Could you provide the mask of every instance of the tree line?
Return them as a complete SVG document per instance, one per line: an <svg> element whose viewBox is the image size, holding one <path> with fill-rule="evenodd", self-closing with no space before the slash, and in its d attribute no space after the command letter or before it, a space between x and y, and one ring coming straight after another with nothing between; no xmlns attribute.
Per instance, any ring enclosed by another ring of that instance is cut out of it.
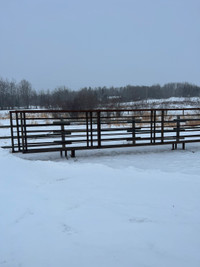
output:
<svg viewBox="0 0 200 267"><path fill-rule="evenodd" d="M88 87L83 88L78 91L74 91L67 88L65 86L56 88L53 90L43 90L37 91L33 89L31 84L28 80L23 80L18 83L14 81L7 80L0 78L0 109L36 108L59 109L79 110L92 109L106 107L117 107L120 103L151 99L166 99L172 97L200 97L200 88L199 86L187 83L169 83L162 86L158 85L146 86L137 86L129 85L122 87L98 87L94 88Z"/></svg>

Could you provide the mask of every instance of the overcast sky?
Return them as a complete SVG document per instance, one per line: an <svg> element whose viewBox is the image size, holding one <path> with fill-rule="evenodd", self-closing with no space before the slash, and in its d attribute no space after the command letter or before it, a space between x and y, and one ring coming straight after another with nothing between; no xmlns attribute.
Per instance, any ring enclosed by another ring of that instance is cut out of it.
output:
<svg viewBox="0 0 200 267"><path fill-rule="evenodd" d="M35 89L52 89L58 86L64 85L72 89L77 89L87 86L95 87L102 86L149 85L160 83L161 85L168 82L189 82L200 85L200 0L0 0L0 78L15 79L18 83L22 78L30 81Z"/></svg>

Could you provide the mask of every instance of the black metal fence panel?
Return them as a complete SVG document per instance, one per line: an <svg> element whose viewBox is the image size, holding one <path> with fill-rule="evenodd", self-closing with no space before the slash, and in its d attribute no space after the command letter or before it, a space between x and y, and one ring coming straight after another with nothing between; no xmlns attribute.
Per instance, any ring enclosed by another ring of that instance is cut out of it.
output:
<svg viewBox="0 0 200 267"><path fill-rule="evenodd" d="M200 142L200 109L194 108L190 109L142 109L126 110L122 109L112 110L94 110L80 111L58 110L28 110L10 111L11 144L12 148L12 152L16 152L31 153L57 151L64 152L71 151L73 157L75 154L75 150L86 149L96 149L118 147L125 147L140 146L157 145L172 144L172 148L176 148L179 143L185 148L185 143L192 142Z"/></svg>

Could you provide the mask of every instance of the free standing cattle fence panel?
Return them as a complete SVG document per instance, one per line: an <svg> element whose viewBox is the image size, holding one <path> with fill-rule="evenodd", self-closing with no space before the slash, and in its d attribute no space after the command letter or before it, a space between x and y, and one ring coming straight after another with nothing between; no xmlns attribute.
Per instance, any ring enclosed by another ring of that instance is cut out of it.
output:
<svg viewBox="0 0 200 267"><path fill-rule="evenodd" d="M193 108L191 109L137 109L125 110L121 109L113 110L94 110L80 111L58 110L28 110L10 111L11 144L12 152L18 152L29 153L59 151L66 156L68 151L71 152L71 157L75 157L75 150L126 147L143 146L172 144L172 149L176 149L178 144L181 144L184 150L185 144L191 142L200 142L200 108Z"/></svg>

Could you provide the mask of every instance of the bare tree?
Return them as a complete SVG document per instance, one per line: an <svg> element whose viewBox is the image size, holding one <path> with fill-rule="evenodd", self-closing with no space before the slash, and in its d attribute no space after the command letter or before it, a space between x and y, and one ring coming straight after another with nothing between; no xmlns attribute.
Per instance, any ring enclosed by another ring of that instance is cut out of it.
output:
<svg viewBox="0 0 200 267"><path fill-rule="evenodd" d="M27 81L25 80L23 80L19 83L18 88L19 94L20 106L23 107L29 108L30 104L30 103L32 88L31 84Z"/></svg>

